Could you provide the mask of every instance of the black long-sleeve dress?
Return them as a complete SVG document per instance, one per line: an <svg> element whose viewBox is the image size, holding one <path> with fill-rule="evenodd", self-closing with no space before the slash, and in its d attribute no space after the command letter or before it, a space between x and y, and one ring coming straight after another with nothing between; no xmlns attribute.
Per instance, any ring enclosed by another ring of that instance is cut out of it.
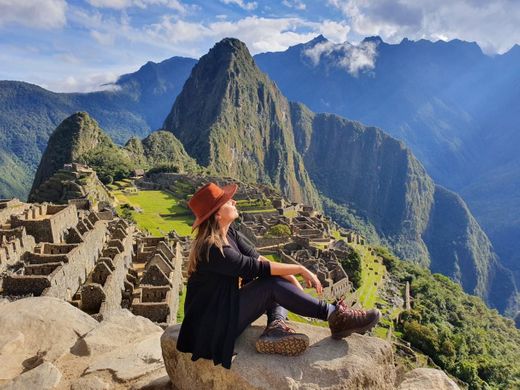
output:
<svg viewBox="0 0 520 390"><path fill-rule="evenodd" d="M188 278L185 306L185 316L182 323L177 343L177 349L182 352L191 352L193 361L201 358L212 359L215 365L222 363L223 367L230 368L236 335L237 327L239 300L239 291L238 278L249 279L270 275L270 262L258 260L259 254L243 235L238 232L234 227L230 226L227 237L230 244L223 247L224 256L216 246L211 246L209 254L209 261L202 259L198 261L197 270Z"/></svg>

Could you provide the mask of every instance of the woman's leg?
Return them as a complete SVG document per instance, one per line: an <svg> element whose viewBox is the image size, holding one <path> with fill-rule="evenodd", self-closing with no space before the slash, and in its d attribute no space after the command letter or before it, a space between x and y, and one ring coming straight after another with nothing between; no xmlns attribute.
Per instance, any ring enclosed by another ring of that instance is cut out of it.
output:
<svg viewBox="0 0 520 390"><path fill-rule="evenodd" d="M277 304L299 315L326 320L329 314L334 310L334 306L319 300L302 291L285 279L274 276L257 279L247 284L239 290L239 315L237 331L238 336L252 322L261 316L266 310L271 309Z"/></svg>

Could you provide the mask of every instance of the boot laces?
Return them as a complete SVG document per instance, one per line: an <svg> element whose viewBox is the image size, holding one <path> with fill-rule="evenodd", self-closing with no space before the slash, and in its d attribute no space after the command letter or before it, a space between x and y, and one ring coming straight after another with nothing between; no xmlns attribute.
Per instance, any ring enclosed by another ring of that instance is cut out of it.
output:
<svg viewBox="0 0 520 390"><path fill-rule="evenodd" d="M366 315L366 311L358 309L354 309L350 308L347 307L344 302L344 298L342 298L338 301L337 305L337 309L342 313L349 314L353 316L355 318L362 318Z"/></svg>
<svg viewBox="0 0 520 390"><path fill-rule="evenodd" d="M268 325L268 329L275 328L281 329L287 332L294 333L295 333L295 330L287 325L282 319L278 319L273 321Z"/></svg>

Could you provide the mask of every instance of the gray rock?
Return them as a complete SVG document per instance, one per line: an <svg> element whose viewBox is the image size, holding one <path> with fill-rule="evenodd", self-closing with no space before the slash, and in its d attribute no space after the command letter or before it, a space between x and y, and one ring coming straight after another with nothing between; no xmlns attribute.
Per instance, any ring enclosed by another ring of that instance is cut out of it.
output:
<svg viewBox="0 0 520 390"><path fill-rule="evenodd" d="M131 390L170 390L174 389L170 379L165 370L159 370L157 374L151 377L147 377L132 385Z"/></svg>
<svg viewBox="0 0 520 390"><path fill-rule="evenodd" d="M459 390L459 388L455 382L446 375L443 371L431 368L417 368L407 373L398 388L398 390Z"/></svg>
<svg viewBox="0 0 520 390"><path fill-rule="evenodd" d="M45 362L35 368L20 375L11 381L5 384L0 386L0 390L25 390L29 389L48 390L55 389L58 385L61 379L62 375L58 369L50 362Z"/></svg>
<svg viewBox="0 0 520 390"><path fill-rule="evenodd" d="M161 338L161 343L166 369L173 384L180 389L208 389L212 388L227 389L339 389L393 389L396 375L393 360L392 348L390 344L380 339L355 334L343 340L332 340L328 329L309 325L292 323L295 328L309 336L310 340L310 347L303 355L295 357L287 357L276 355L267 355L256 353L255 342L263 330L262 326L251 326L240 336L235 345L236 356L230 370L214 365L212 361L201 359L195 362L191 362L191 354L180 353L175 349L180 325L169 326Z"/></svg>
<svg viewBox="0 0 520 390"><path fill-rule="evenodd" d="M140 377L155 370L162 368L164 365L161 352L160 339L162 331L156 332L143 339L134 343L129 343L118 348L110 352L94 357L85 373L107 370L113 373L116 378L121 381L129 381Z"/></svg>
<svg viewBox="0 0 520 390"><path fill-rule="evenodd" d="M0 306L0 368L0 380L9 380L20 374L24 368L29 368L34 366L42 360L53 362L68 352L75 344L80 336L84 335L98 325L97 321L93 320L90 316L66 302L60 299L48 297L33 297L22 299Z"/></svg>
<svg viewBox="0 0 520 390"><path fill-rule="evenodd" d="M94 375L90 375L88 376L82 377L78 379L71 384L70 390L108 390L110 387L110 385L101 379Z"/></svg>
<svg viewBox="0 0 520 390"><path fill-rule="evenodd" d="M146 318L133 315L129 310L122 310L112 313L107 317L94 329L87 334L83 339L88 354L95 355L111 351L118 347L133 343L154 333L162 332L162 328Z"/></svg>

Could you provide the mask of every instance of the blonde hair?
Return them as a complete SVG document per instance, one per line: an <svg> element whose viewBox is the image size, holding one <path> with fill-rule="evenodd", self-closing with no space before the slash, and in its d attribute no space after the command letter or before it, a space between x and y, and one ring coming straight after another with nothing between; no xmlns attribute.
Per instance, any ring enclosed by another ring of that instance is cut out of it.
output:
<svg viewBox="0 0 520 390"><path fill-rule="evenodd" d="M212 245L216 245L223 255L223 246L225 243L220 227L214 213L197 227L197 231L195 239L192 242L189 255L188 276L189 276L196 271L199 259L203 259L209 262L209 252Z"/></svg>

